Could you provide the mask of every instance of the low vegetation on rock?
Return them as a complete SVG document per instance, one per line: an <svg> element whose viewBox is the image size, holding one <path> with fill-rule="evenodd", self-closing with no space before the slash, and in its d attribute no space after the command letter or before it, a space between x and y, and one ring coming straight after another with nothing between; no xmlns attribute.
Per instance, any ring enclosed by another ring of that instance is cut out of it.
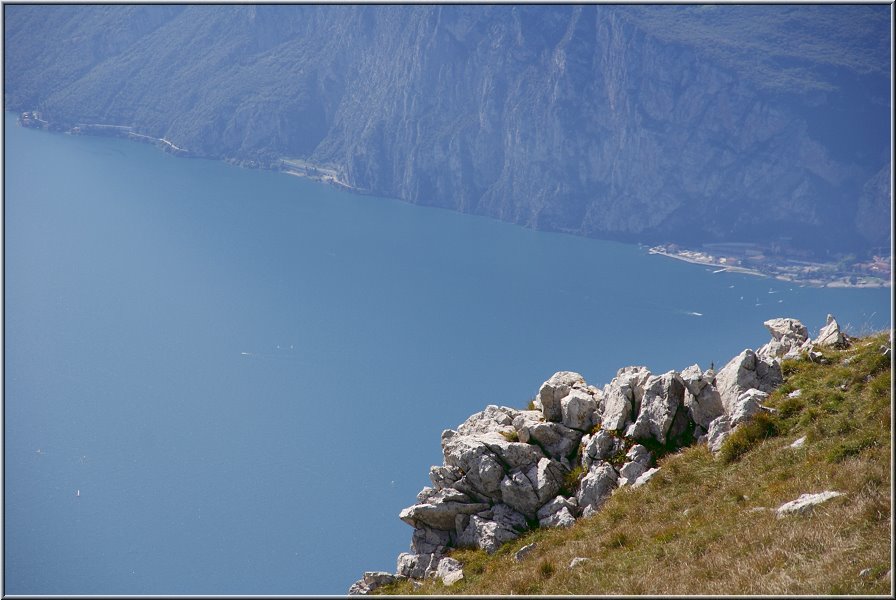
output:
<svg viewBox="0 0 896 600"><path fill-rule="evenodd" d="M449 477L440 489L424 488L416 505L402 512L402 518L415 526L411 554L401 554L396 575L368 573L353 589L354 593L429 594L885 594L891 591L890 549L891 505L890 488L891 338L888 332L853 340L841 334L832 318L815 341L794 328L794 320L779 319L766 322L774 340L754 353L746 351L718 372L701 373L710 382L698 390L688 369L678 374L687 389L681 401L695 430L679 449L670 441L659 447L656 437L666 437L670 429L652 431L654 455L627 478L623 474L640 456L629 447L627 463L615 467L605 460L618 452L617 443L639 433L646 440L650 427L637 425L639 412L632 411L633 423L610 423L612 390L579 384L578 403L566 398L577 391L572 387L558 397L559 421L539 420L524 410L511 421L521 440L547 426L569 421L582 427L583 439L569 455L570 460L539 457L537 473L550 480L549 462L563 462L552 498L540 506L519 506L514 468L489 476L496 481L493 497L463 500ZM771 390L725 391L724 372L754 376L760 361L777 367L779 378ZM474 439L505 407L491 407L454 431L443 433L443 443ZM603 418L603 427L585 426L571 407L586 404L583 389L597 398L595 413ZM707 387L720 391L723 410L711 419L695 406ZM441 533L416 518L433 523L447 515L446 505L454 512L451 520L462 527ZM538 521L526 517L512 526L514 509L508 503L537 512ZM513 457L499 434L497 448L526 468L517 448ZM554 394L540 393L538 403L550 415ZM554 442L553 454L566 452L562 437L541 434ZM656 404L666 405L674 376L667 383ZM652 380L636 369L620 370L647 383ZM434 483L451 468L434 466ZM592 441L613 424L615 435ZM709 419L707 433L694 422ZM479 471L488 475L492 465Z"/></svg>

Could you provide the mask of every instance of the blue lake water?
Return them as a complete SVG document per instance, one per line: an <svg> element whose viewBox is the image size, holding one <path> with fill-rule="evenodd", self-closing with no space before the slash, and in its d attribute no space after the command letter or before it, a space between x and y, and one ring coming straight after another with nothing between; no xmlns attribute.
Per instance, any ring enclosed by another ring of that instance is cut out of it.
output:
<svg viewBox="0 0 896 600"><path fill-rule="evenodd" d="M174 158L152 147L123 140L70 136L23 129L5 115L5 593L13 594L343 594L364 570L394 570L397 553L407 550L412 530L396 516L428 481L428 466L441 463L439 434L491 403L523 408L544 380L558 370L575 370L600 387L622 366L642 363L655 372L723 363L746 347L756 348L769 338L761 322L776 316L797 316L816 334L829 311L854 333L890 327L890 290L813 289L747 275L722 273L656 256L634 246L534 231L501 222L344 192L283 174L238 169L218 162Z"/></svg>

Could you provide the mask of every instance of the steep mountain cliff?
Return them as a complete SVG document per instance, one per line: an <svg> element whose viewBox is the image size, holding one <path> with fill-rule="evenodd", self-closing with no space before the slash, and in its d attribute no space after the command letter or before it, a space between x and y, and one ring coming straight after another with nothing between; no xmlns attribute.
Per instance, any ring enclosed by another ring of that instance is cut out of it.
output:
<svg viewBox="0 0 896 600"><path fill-rule="evenodd" d="M296 158L335 169L339 179L356 188L413 202L490 216L536 228L643 241L773 241L787 237L790 245L820 253L834 250L866 254L889 243L890 199L890 9L885 6L714 6L10 6L5 6L5 105L8 110L38 110L47 121L63 127L93 123L131 126L140 133L169 140L197 156L240 159L275 167L281 158Z"/></svg>

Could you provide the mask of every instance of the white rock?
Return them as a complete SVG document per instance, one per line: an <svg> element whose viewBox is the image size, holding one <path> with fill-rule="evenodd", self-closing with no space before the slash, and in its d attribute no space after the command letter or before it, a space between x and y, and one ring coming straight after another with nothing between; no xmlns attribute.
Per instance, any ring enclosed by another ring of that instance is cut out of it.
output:
<svg viewBox="0 0 896 600"><path fill-rule="evenodd" d="M365 572L361 580L357 581L349 588L348 595L365 595L382 586L391 583L397 578L390 573L384 572Z"/></svg>
<svg viewBox="0 0 896 600"><path fill-rule="evenodd" d="M470 516L467 526L458 538L458 545L462 547L467 546L478 547L489 553L493 553L503 544L519 537L519 533L513 529L502 525L494 521L483 518L477 515Z"/></svg>
<svg viewBox="0 0 896 600"><path fill-rule="evenodd" d="M548 457L559 459L572 457L577 450L582 437L582 432L568 427L561 423L547 422L539 422L528 427L524 430L529 444L534 443L544 450ZM520 439L524 439L521 434Z"/></svg>
<svg viewBox="0 0 896 600"><path fill-rule="evenodd" d="M724 414L724 408L722 404L720 394L716 388L709 383L702 387L697 395L694 395L690 387L685 391L684 400L684 405L688 412L690 419L705 430L714 419Z"/></svg>
<svg viewBox="0 0 896 600"><path fill-rule="evenodd" d="M806 436L803 436L793 442L793 443L788 447L796 449L802 448L805 444L807 440Z"/></svg>
<svg viewBox="0 0 896 600"><path fill-rule="evenodd" d="M731 426L734 427L750 419L761 410L761 403L768 399L769 394L754 388L746 391L739 395L735 402L730 415Z"/></svg>
<svg viewBox="0 0 896 600"><path fill-rule="evenodd" d="M635 418L644 392L643 385L650 376L649 370L642 366L629 366L619 370L615 378L603 388L602 400L599 409L601 416L601 424L604 429L619 431L625 429Z"/></svg>
<svg viewBox="0 0 896 600"><path fill-rule="evenodd" d="M454 558L448 557L442 557L435 572L435 577L442 580L443 584L447 586L451 586L458 581L463 578L462 564Z"/></svg>
<svg viewBox="0 0 896 600"><path fill-rule="evenodd" d="M520 412L512 408L493 405L489 405L483 410L468 417L466 421L457 428L457 432L462 435L469 435L511 431L513 420Z"/></svg>
<svg viewBox="0 0 896 600"><path fill-rule="evenodd" d="M602 462L593 464L587 474L582 478L579 489L576 495L577 504L582 511L583 516L590 516L602 505L611 494L617 483L617 474L610 464Z"/></svg>
<svg viewBox="0 0 896 600"><path fill-rule="evenodd" d="M837 322L832 315L828 314L825 326L819 331L819 335L812 343L818 346L825 346L829 347L842 348L847 345L847 338L841 331Z"/></svg>
<svg viewBox="0 0 896 600"><path fill-rule="evenodd" d="M640 411L634 422L626 431L626 435L639 440L654 439L663 445L677 433L673 431L673 422L678 412L679 407L683 404L685 386L678 373L671 371L659 376L652 376L644 383L644 393L640 407Z"/></svg>
<svg viewBox="0 0 896 600"><path fill-rule="evenodd" d="M646 471L637 478L632 484L632 488L635 489L640 487L644 485L660 470L657 466Z"/></svg>
<svg viewBox="0 0 896 600"><path fill-rule="evenodd" d="M487 504L472 502L467 495L451 488L446 488L437 491L424 502L410 506L402 510L399 515L400 519L416 528L423 525L440 530L450 530L454 528L456 515L460 513L467 514L473 514L489 508Z"/></svg>
<svg viewBox="0 0 896 600"><path fill-rule="evenodd" d="M579 566L590 561L590 559L583 557L574 557L571 561L568 568L573 569Z"/></svg>
<svg viewBox="0 0 896 600"><path fill-rule="evenodd" d="M442 530L434 529L425 525L421 525L414 529L410 546L411 554L443 554L450 543L450 532Z"/></svg>
<svg viewBox="0 0 896 600"><path fill-rule="evenodd" d="M792 514L800 514L808 512L817 505L844 494L840 492L832 491L827 491L813 494L803 494L797 499L786 503L780 506L776 511L779 518Z"/></svg>
<svg viewBox="0 0 896 600"><path fill-rule="evenodd" d="M713 421L710 425L707 434L707 445L711 452L716 453L720 450L722 445L730 434L732 429L730 420L727 416L723 415Z"/></svg>
<svg viewBox="0 0 896 600"><path fill-rule="evenodd" d="M528 518L534 518L538 509L556 495L563 483L564 471L561 465L556 461L544 458L539 461L537 465L533 465L526 471L514 470L503 479L501 483L502 498L504 502L523 514Z"/></svg>
<svg viewBox="0 0 896 600"><path fill-rule="evenodd" d="M539 527L564 527L572 525L575 521L573 513L577 508L576 504L569 499L559 495L543 506L537 511L536 515L539 520Z"/></svg>
<svg viewBox="0 0 896 600"><path fill-rule="evenodd" d="M733 415L737 404L737 399L743 392L754 388L767 393L772 392L783 380L779 363L776 359L770 362L759 359L752 350L746 349L726 364L715 377L716 384L725 413L729 416Z"/></svg>
<svg viewBox="0 0 896 600"><path fill-rule="evenodd" d="M562 398L560 402L561 410L561 418L563 425L574 430L587 431L591 429L595 422L595 413L598 407L598 401L592 394L587 391L579 389L572 389L567 395ZM602 396L602 392L598 393Z"/></svg>
<svg viewBox="0 0 896 600"><path fill-rule="evenodd" d="M396 573L398 576L416 579L421 579L433 573L438 564L440 557L434 554L418 554L402 553L398 555Z"/></svg>
<svg viewBox="0 0 896 600"><path fill-rule="evenodd" d="M538 392L538 398L542 406L543 415L546 420L556 422L561 421L562 417L561 401L563 397L567 396L574 387L579 387L584 388L586 385L584 378L578 373L566 371L562 371L556 373L543 383Z"/></svg>
<svg viewBox="0 0 896 600"><path fill-rule="evenodd" d="M800 397L802 393L802 389L796 389L788 394L787 397L790 398L796 398Z"/></svg>
<svg viewBox="0 0 896 600"><path fill-rule="evenodd" d="M602 429L593 435L588 437L587 441L583 438L584 447L582 457L582 463L585 468L589 468L596 461L604 461L609 459L621 449L622 445L622 440L613 435L606 430Z"/></svg>
<svg viewBox="0 0 896 600"><path fill-rule="evenodd" d="M790 358L797 357L802 350L807 348L810 344L808 337L808 330L799 320L791 318L775 318L764 323L774 339L756 351L757 356L769 362L777 358Z"/></svg>
<svg viewBox="0 0 896 600"><path fill-rule="evenodd" d="M647 469L646 465L640 462L631 461L624 464L622 468L619 471L619 476L616 484L621 487L632 483L642 475Z"/></svg>

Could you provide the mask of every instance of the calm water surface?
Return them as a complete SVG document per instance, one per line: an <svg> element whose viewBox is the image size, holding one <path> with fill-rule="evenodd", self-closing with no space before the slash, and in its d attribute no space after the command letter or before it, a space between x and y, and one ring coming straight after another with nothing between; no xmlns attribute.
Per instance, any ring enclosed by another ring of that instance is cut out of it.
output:
<svg viewBox="0 0 896 600"><path fill-rule="evenodd" d="M412 530L396 517L428 480L428 467L441 462L439 434L490 403L523 407L553 371L574 370L601 386L622 366L643 363L656 373L697 363L721 365L745 347L757 347L769 339L761 321L778 316L800 317L815 335L829 311L854 331L890 327L890 290L813 289L756 277L722 273L650 255L638 247L533 231L487 219L346 193L281 174L244 170L209 161L177 159L148 146L122 140L70 136L25 130L7 113L5 136L5 585L8 594L342 594L364 570L394 570L396 554L407 550Z"/></svg>

